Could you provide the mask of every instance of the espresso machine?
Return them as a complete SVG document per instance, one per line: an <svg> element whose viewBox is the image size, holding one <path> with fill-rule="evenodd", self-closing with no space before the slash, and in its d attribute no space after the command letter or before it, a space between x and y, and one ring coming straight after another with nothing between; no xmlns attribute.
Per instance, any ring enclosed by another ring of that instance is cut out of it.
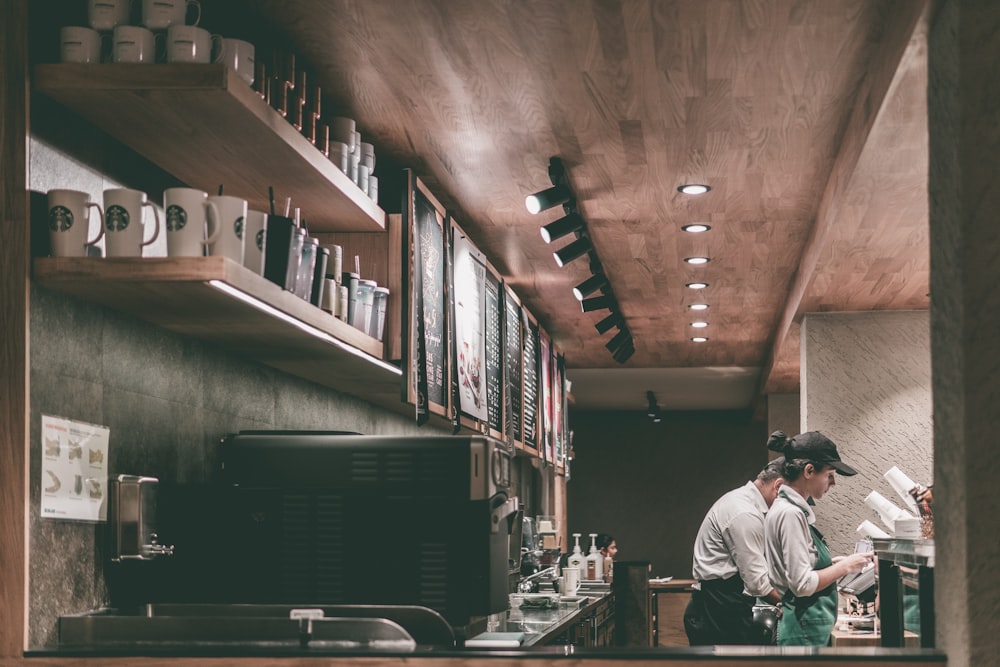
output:
<svg viewBox="0 0 1000 667"><path fill-rule="evenodd" d="M206 510L197 514L203 527L179 539L175 561L180 569L175 581L187 586L186 596L202 598L196 601L250 604L365 604L425 606L441 614L458 634L508 607L509 543L519 499L510 495L510 452L504 443L484 436L371 436L325 432L283 431L243 431L225 438L219 447L219 477Z"/></svg>

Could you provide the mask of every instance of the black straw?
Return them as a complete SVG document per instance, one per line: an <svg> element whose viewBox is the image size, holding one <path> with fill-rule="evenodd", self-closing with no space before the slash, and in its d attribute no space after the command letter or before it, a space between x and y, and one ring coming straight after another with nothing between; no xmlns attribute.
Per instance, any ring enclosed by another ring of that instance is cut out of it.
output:
<svg viewBox="0 0 1000 667"><path fill-rule="evenodd" d="M273 186L269 186L268 189L270 208L270 213L273 217L275 214L275 206L274 193Z"/></svg>
<svg viewBox="0 0 1000 667"><path fill-rule="evenodd" d="M220 184L218 188L218 195L221 196L223 195L223 184Z"/></svg>

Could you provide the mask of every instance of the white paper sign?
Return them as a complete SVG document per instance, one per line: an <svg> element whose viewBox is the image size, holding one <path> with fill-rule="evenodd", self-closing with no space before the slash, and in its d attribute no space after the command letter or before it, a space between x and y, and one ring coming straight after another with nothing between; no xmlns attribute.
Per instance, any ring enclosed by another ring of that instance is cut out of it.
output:
<svg viewBox="0 0 1000 667"><path fill-rule="evenodd" d="M107 519L109 428L47 415L42 415L41 518L101 522Z"/></svg>

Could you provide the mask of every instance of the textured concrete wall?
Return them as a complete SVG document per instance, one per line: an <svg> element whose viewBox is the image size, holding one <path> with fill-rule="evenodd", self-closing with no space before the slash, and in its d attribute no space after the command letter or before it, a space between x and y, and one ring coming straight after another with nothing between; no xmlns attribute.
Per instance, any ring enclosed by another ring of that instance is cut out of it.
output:
<svg viewBox="0 0 1000 667"><path fill-rule="evenodd" d="M834 555L850 552L857 537L856 528L864 518L879 524L878 518L862 502L873 488L902 507L903 502L881 475L895 464L916 481L931 484L933 455L932 432L929 313L922 311L900 312L831 313L806 315L802 327L802 430L820 430L836 442L842 458L860 472L854 477L837 476L837 485L816 507L819 529L824 533Z"/></svg>

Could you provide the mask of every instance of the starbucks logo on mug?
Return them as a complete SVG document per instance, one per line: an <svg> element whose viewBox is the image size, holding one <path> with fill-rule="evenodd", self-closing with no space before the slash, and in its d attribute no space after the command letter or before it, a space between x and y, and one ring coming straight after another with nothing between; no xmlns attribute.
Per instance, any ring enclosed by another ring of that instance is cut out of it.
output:
<svg viewBox="0 0 1000 667"><path fill-rule="evenodd" d="M186 211L181 207L177 205L169 205L166 210L166 227L168 231L179 231L185 227L187 219Z"/></svg>
<svg viewBox="0 0 1000 667"><path fill-rule="evenodd" d="M65 231L71 228L73 224L74 217L72 213L68 208L61 206L55 206L50 209L49 216L49 228L53 231Z"/></svg>
<svg viewBox="0 0 1000 667"><path fill-rule="evenodd" d="M238 239L243 240L244 218L245 217L241 216L235 220L234 225L234 231Z"/></svg>
<svg viewBox="0 0 1000 667"><path fill-rule="evenodd" d="M108 231L121 231L126 229L129 225L130 217L128 211L123 207L119 205L112 205L105 211L105 226Z"/></svg>
<svg viewBox="0 0 1000 667"><path fill-rule="evenodd" d="M266 230L262 229L257 232L255 241L257 246L258 250L263 251L264 245L264 241Z"/></svg>

